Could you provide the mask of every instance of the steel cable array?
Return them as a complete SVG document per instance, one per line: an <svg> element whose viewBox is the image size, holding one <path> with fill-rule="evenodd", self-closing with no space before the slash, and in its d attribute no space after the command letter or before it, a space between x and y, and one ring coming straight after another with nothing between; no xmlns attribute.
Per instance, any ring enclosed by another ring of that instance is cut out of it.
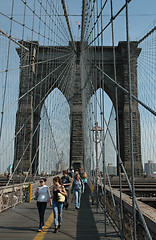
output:
<svg viewBox="0 0 156 240"><path fill-rule="evenodd" d="M101 153L97 155L97 149L94 150L93 136L90 132L97 120L103 128L104 136L105 134L106 125L110 129L109 125L106 124L104 109L105 102L104 97L101 101L101 97L104 89L104 84L106 77L113 81L115 83L114 88L114 92L116 95L116 102L115 106L116 112L116 128L119 125L117 117L118 113L117 111L118 107L118 90L122 89L129 96L130 112L129 119L130 123L131 153L131 172L132 186L130 189L132 193L133 205L133 238L137 240L135 206L137 206L140 216L140 218L144 226L148 239L151 239L150 234L137 203L135 195L134 182L133 143L132 112L131 110L132 98L140 104L139 106L153 114L153 119L155 115L154 105L150 106L149 104L145 103L144 99L137 98L137 96L133 96L131 92L131 78L130 61L133 61L130 55L129 41L128 16L128 5L131 1L125 1L125 4L113 15L113 1L110 1L110 20L105 23L105 27L103 27L103 22L102 15L107 14L108 1L101 1L101 7L99 8L99 1L86 1L86 21L83 27L84 36L80 38L83 39L82 46L82 58L81 65L83 80L90 76L91 81L88 81L88 85L83 94L84 112L86 108L88 109L84 118L84 132L86 149L85 152L85 158L91 163L85 162L87 170L90 166L91 178L95 186L97 197L98 195L98 189L97 185L98 180L99 162L102 155L103 169L102 173L103 179L101 183L103 182L103 197L105 213L105 217L107 215L106 204L105 179L105 175L107 175L109 184L110 184L106 163L109 159L106 160L106 149L108 146L104 140L106 138L102 138L103 143L101 143ZM127 35L127 40L126 38L128 48L129 70L129 87L128 91L119 85L116 80L116 62L115 58L114 33L113 23L123 10L126 10L126 17L127 25L125 31ZM103 48L99 54L97 51L98 47L103 47L104 45L103 41L104 39L104 33L109 29L112 35L112 43L114 59L114 78L106 74L103 63L104 55ZM119 138L117 136L118 149L111 135L110 130L108 132L113 142L113 147L118 155L118 169L120 174L124 170L125 175L129 186L130 184L121 159L120 156L120 145ZM117 215L117 219L120 235L123 240L125 237L123 231L123 220L122 197L122 191L121 178L120 181L120 220ZM91 103L89 101L85 96L89 96L95 94ZM96 90L101 88L100 93ZM117 135L118 136L120 130L117 130ZM100 79L98 84L96 79ZM90 154L88 151L90 144ZM99 106L97 106L97 102L99 102ZM97 206L98 204L98 196L97 198ZM105 227L105 235L106 233L106 225ZM109 28L111 24L111 30ZM89 136L90 140L87 140ZM101 116L101 122L100 119L100 114ZM90 50L94 48L94 50Z"/></svg>
<svg viewBox="0 0 156 240"><path fill-rule="evenodd" d="M0 106L1 110L0 127L0 172L6 171L10 179L1 195L1 202L9 184L18 174L22 189L30 176L34 175L33 180L40 174L51 174L56 171L69 167L70 155L70 137L71 112L70 108L77 93L82 96L83 139L84 153L84 167L94 188L97 212L100 206L100 193L102 197L105 221L104 232L107 237L107 221L109 217L107 206L107 186L108 184L116 219L115 221L121 239L130 239L129 232L125 233L124 228L122 185L121 174L125 173L125 178L131 191L133 215L133 240L137 239L136 218L136 208L139 214L141 222L148 239L152 239L136 199L134 181L134 151L133 104L139 104L141 128L142 152L143 162L154 158L156 154L154 145L155 141L155 117L156 113L155 102L155 25L147 31L138 43L142 50L138 59L138 92L133 95L131 64L135 59L131 56L129 34L129 27L128 8L131 0L120 3L118 8L114 8L115 2L111 0L82 0L80 50L76 49L76 44L71 27L68 9L64 0L10 0L11 12L7 13L7 9L1 9L0 15L4 23L3 29L0 29L0 56L1 60L0 73ZM119 135L119 96L121 92L127 100L129 111L129 148L131 164L131 171L130 176L127 175L120 151L121 139ZM127 88L119 84L117 76L117 65L115 41L116 35L116 23L118 16L122 16L125 10L125 37L127 56ZM118 212L110 180L109 166L111 163L116 164L119 176L120 200L120 210ZM105 35L110 35L113 64L113 71L110 75L105 71L107 56L104 50L106 46L105 41ZM78 60L80 60L80 70L81 88L79 92L74 92L74 80ZM114 97L105 95L108 90L107 84L112 85ZM23 179L23 172L25 161L29 162L27 170ZM14 163L13 173L9 176L10 167ZM114 98L114 102L110 100L109 97ZM101 129L98 136L97 129ZM31 129L28 134L27 128ZM18 147L21 143L22 149ZM21 14L17 14L20 9ZM19 117L19 113L24 114Z"/></svg>
<svg viewBox="0 0 156 240"><path fill-rule="evenodd" d="M5 192L10 184L19 176L21 185L21 190L30 175L38 157L39 157L39 165L35 167L34 178L38 173L44 172L50 174L58 170L58 165L61 158L60 153L64 150L65 167L67 167L69 159L69 147L66 147L66 142L70 147L70 124L69 117L70 113L68 104L64 97L68 89L67 86L71 80L71 71L74 60L73 49L69 46L70 36L67 25L64 21L64 12L62 6L58 1L48 0L44 1L40 0L26 1L20 0L17 1L11 0L11 15L6 8L2 9L0 13L4 23L4 28L0 30L1 52L1 65L0 69L1 79L0 89L1 95L0 103L1 111L1 118L0 135L1 139L0 146L0 172L5 173L10 177L1 195L2 209L7 207L4 202ZM26 152L32 149L32 145L36 138L40 133L40 141L33 154L25 176L23 179L23 163ZM29 141L27 141L27 134L26 129L33 116L39 113L41 117L37 124L33 126L30 124L31 131ZM15 145L21 135L22 136L23 148L21 155L15 154L18 150ZM15 123L17 126L17 108L24 113L26 117L18 119L18 124L15 131ZM21 84L25 84L23 93L19 88ZM12 166L17 156L20 156L15 166ZM27 82L20 82L22 74ZM17 14L19 10L24 13L20 16ZM16 199L18 193L13 193ZM20 110L21 103L24 106ZM42 51L42 56L40 57L40 51ZM51 70L49 66L54 66ZM65 136L60 133L64 132Z"/></svg>

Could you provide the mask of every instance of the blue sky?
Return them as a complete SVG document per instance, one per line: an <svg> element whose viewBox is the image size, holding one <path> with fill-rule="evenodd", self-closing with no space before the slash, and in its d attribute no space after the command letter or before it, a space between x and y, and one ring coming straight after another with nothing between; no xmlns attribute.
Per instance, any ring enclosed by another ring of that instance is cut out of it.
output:
<svg viewBox="0 0 156 240"><path fill-rule="evenodd" d="M140 36L149 25L155 20L156 20L156 1L154 0L146 1L148 0L132 0L129 4L129 13L130 35L130 39L132 40L136 40L136 38ZM120 16L119 16L115 22L115 36L116 42L121 41L126 39L125 30L125 11L123 11ZM81 10L82 6L81 1L73 0L66 0L67 5L69 8L69 14L73 15L76 14L81 14ZM77 26L76 21L80 21L81 23L81 16L71 16L70 19L74 33L75 36L77 36ZM120 0L115 0L113 1L114 9L114 13L116 13L119 9L125 2L126 1ZM107 15L107 16L103 18L105 22L109 21L110 17L110 7L106 7L106 12L103 13ZM106 45L112 44L111 43L111 37L109 32L107 36L105 36L106 40ZM108 6L109 4L110 0L109 2L108 0ZM101 2L100 0L99 3Z"/></svg>
<svg viewBox="0 0 156 240"><path fill-rule="evenodd" d="M129 4L129 14L130 40L134 40L142 34L145 29L156 19L156 11L155 13L156 5L156 1L154 0L146 1L148 0L132 0ZM114 25L115 31L115 42L117 45L118 41L126 40L125 28L125 9L115 21ZM70 15L81 15L82 1L78 0L66 0L67 9ZM22 23L23 20L24 5L21 0L15 0L14 14L16 19ZM6 14L6 15L11 14L11 6L12 0L0 0L0 11ZM81 21L81 16L69 16L73 32L73 36L77 39L78 35L77 25L76 21ZM110 19L110 2L109 0L103 14L103 18L104 26ZM125 2L124 0L113 0L114 14L116 13ZM4 30L8 29L9 20L8 20L0 15L0 28ZM111 45L111 37L109 29L104 35L105 41L105 45ZM31 13L27 9L27 15L30 15L26 19L27 24L31 23L32 21ZM14 34L19 37L21 34L17 31L22 31L16 24L16 31ZM33 8L33 0L28 0L28 4ZM101 0L98 0L100 6ZM40 8L36 6L36 10ZM32 36L27 36L30 37Z"/></svg>

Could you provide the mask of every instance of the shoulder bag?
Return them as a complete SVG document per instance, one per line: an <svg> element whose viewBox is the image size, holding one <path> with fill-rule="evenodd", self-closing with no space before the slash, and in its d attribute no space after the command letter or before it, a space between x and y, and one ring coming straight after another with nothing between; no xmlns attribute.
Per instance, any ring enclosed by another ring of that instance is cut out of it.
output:
<svg viewBox="0 0 156 240"><path fill-rule="evenodd" d="M38 193L37 193L34 199L35 200L39 199L38 198Z"/></svg>
<svg viewBox="0 0 156 240"><path fill-rule="evenodd" d="M65 201L65 197L62 193L58 192L58 202L64 203L63 202Z"/></svg>

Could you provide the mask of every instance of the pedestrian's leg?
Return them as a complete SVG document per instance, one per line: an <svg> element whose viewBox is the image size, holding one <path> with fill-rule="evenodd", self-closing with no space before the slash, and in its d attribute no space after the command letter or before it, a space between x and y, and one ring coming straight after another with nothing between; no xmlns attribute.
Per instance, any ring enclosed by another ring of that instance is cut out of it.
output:
<svg viewBox="0 0 156 240"><path fill-rule="evenodd" d="M79 190L78 193L78 208L80 208L81 195L81 190Z"/></svg>
<svg viewBox="0 0 156 240"><path fill-rule="evenodd" d="M54 226L57 227L58 227L58 211L57 202L55 201L53 201L52 207L53 205L54 219Z"/></svg>
<svg viewBox="0 0 156 240"><path fill-rule="evenodd" d="M37 205L39 216L39 222L40 220L39 226L39 230L43 229L42 228L41 223L41 202L38 202L37 200Z"/></svg>
<svg viewBox="0 0 156 240"><path fill-rule="evenodd" d="M61 226L62 220L62 215L63 203L58 203L58 221L59 225L58 223L58 228L62 227Z"/></svg>
<svg viewBox="0 0 156 240"><path fill-rule="evenodd" d="M67 196L65 196L65 200L63 204L63 207L66 208L67 200Z"/></svg>
<svg viewBox="0 0 156 240"><path fill-rule="evenodd" d="M75 198L75 208L78 208L78 191L75 190L74 192Z"/></svg>
<svg viewBox="0 0 156 240"><path fill-rule="evenodd" d="M66 193L67 191L67 203L66 210L69 206L69 201L68 203L69 195L69 189L67 189Z"/></svg>
<svg viewBox="0 0 156 240"><path fill-rule="evenodd" d="M47 204L47 202L42 202L41 207L41 227L45 226L44 225L44 217L45 211Z"/></svg>
<svg viewBox="0 0 156 240"><path fill-rule="evenodd" d="M67 210L67 209L69 205L68 201L69 197L69 190L67 189L66 188L67 196L65 196L65 200L64 205L65 209Z"/></svg>
<svg viewBox="0 0 156 240"><path fill-rule="evenodd" d="M69 199L69 189L66 190L67 194L67 199Z"/></svg>

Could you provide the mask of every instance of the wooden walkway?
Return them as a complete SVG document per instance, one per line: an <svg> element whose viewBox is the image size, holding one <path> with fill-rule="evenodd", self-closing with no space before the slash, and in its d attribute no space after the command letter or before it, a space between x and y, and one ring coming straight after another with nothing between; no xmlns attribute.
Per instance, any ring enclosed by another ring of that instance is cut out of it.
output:
<svg viewBox="0 0 156 240"><path fill-rule="evenodd" d="M0 214L0 239L7 240L44 240L53 240L51 239L60 240L83 240L87 239L92 240L102 240L100 239L115 240L120 239L116 233L110 221L107 224L107 237L104 236L104 215L102 211L96 212L95 206L91 205L91 200L89 190L82 196L81 202L81 206L80 210L75 210L74 204L74 200L72 199L72 195L70 195L70 205L68 210L63 210L63 219L62 226L58 233L53 233L54 226L53 225L53 216L51 207L48 205L45 215L46 225L45 230L41 233L37 233L38 227L38 214L35 200L30 205L29 203L19 204L14 210L10 209Z"/></svg>

